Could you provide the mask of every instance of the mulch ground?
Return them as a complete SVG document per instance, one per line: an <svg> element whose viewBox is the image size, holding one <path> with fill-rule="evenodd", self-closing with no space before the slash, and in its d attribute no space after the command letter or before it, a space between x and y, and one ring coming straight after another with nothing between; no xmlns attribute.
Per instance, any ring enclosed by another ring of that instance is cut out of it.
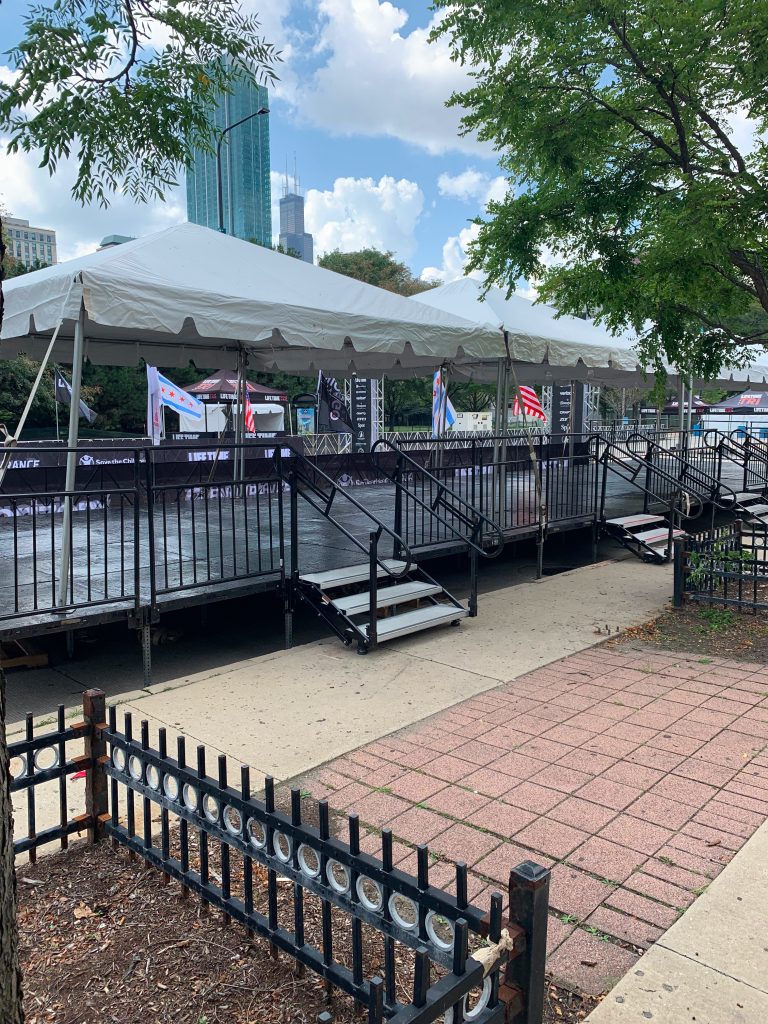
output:
<svg viewBox="0 0 768 1024"><path fill-rule="evenodd" d="M240 925L224 923L219 913L204 909L195 897L183 898L177 883L164 884L163 875L105 843L93 847L81 841L62 853L42 858L36 865L25 865L18 870L20 939L27 1024L264 1024L312 1024L323 1010L330 1010L334 1024L350 1024L363 1020L348 997L336 994L328 1005L323 980L308 971L299 977L294 961L282 954L275 960L266 941L251 939ZM596 1002L550 984L547 990L545 1021L572 1024L583 1020ZM308 940L318 939L319 916L307 905ZM399 998L406 1000L411 971L405 962ZM368 976L377 969L370 942L365 966ZM334 953L341 963L349 957L342 938ZM340 921L334 921L334 936L341 936Z"/></svg>
<svg viewBox="0 0 768 1024"><path fill-rule="evenodd" d="M705 656L720 657L759 663L768 663L768 614L761 612L754 615L719 607L708 608L692 602L678 610L670 608L657 618L639 627L631 628L610 643L619 647L645 645L650 649L690 652Z"/></svg>

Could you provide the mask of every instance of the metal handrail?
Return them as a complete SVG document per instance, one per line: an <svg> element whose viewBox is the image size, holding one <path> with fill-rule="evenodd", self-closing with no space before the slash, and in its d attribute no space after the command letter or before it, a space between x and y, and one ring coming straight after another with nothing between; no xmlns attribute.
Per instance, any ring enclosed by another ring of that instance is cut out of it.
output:
<svg viewBox="0 0 768 1024"><path fill-rule="evenodd" d="M504 533L499 525L481 512L459 494L448 487L411 457L386 438L381 438L372 445L370 455L377 469L390 479L411 498L445 527L483 557L489 559L497 557L503 550L505 543ZM383 467L375 458L378 447L385 447L395 452L400 460L409 464L438 487L438 495L433 504L428 504ZM489 550L469 539L451 523L439 515L436 510L437 503L453 508L457 515L464 518L468 525L473 526L473 536L480 536L482 523L486 523L497 536L497 544ZM445 500L446 495L459 505L464 507L468 512L461 511L457 506L449 506Z"/></svg>
<svg viewBox="0 0 768 1024"><path fill-rule="evenodd" d="M736 499L736 493L727 485L723 484L720 479L697 466L693 466L688 460L678 453L665 448L657 442L638 433L629 436L626 443L628 448L632 442L643 441L647 451L659 451L667 458L673 460L681 466L681 476L678 481L682 485L688 482L685 477L694 477L693 482L708 488L709 500L713 506L722 510L726 510L732 507ZM644 461L648 463L653 472L659 472L659 468L646 457ZM700 492L695 495L701 500L705 500L705 495ZM726 502L721 501L723 496L727 498Z"/></svg>
<svg viewBox="0 0 768 1024"><path fill-rule="evenodd" d="M596 446L604 446L604 451L600 454L595 446L595 459L602 463L605 469L609 469L621 478L637 487L658 502L665 505L669 504L669 498L661 496L645 484L637 483L637 473L630 475L624 474L610 464L608 457L612 450L616 450L621 455L639 463L639 469L643 466L649 467L662 479L671 484L677 492L673 502L678 501L681 495L685 493L682 481L651 463L641 455L623 447L622 443L610 441L599 435L593 435L590 439L590 445L594 441ZM694 496L699 502L699 508L695 515L686 514L679 510L684 518L693 520L699 518L703 511L704 497L694 491Z"/></svg>
<svg viewBox="0 0 768 1024"><path fill-rule="evenodd" d="M383 533L389 535L398 551L402 552L402 559L405 564L403 570L395 571L383 560L376 555L376 563L393 579L402 579L407 575L415 563L411 550L400 535L390 528L368 509L339 486L335 480L318 467L306 456L292 449L292 471L298 475L299 468L306 470L301 475L302 482L318 496L326 501L325 507L313 499L310 494L297 488L297 491L307 503L322 515L357 547L368 556L370 551L370 537L367 544L362 542L356 537L331 514L331 506L337 494L341 494L343 498L375 524L377 541ZM330 496L326 495L313 479L305 473L308 466L313 476L319 477L330 486ZM278 473L283 474L276 454L275 460Z"/></svg>

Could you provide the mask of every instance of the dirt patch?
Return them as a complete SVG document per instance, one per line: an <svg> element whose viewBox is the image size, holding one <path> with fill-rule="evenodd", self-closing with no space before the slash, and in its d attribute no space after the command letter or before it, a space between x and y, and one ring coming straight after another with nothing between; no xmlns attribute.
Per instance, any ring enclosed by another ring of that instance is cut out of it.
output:
<svg viewBox="0 0 768 1024"><path fill-rule="evenodd" d="M95 846L77 842L69 851L42 858L36 865L26 865L18 870L20 940L27 1024L119 1024L313 1024L322 1011L330 1009L334 1024L360 1024L352 999L337 993L329 1006L323 980L308 970L301 976L293 959L282 953L275 959L266 941L249 937L241 925L225 923L218 911L203 908L195 897L183 898L176 882L165 884L162 874L105 843ZM548 984L544 1024L582 1022L596 1002ZM369 977L379 968L380 936L365 936L364 972ZM409 951L398 962L398 999L408 1001L411 981ZM347 964L350 954L341 916L334 922L335 960ZM319 943L320 909L305 899L307 940ZM261 879L257 877L254 885L256 900ZM233 870L233 892L238 884Z"/></svg>
<svg viewBox="0 0 768 1024"><path fill-rule="evenodd" d="M655 619L641 626L627 629L622 635L611 641L611 645L641 644L661 650L698 654L707 657L721 657L759 663L768 663L768 613L749 614L722 607L706 607L690 601L680 609L669 609Z"/></svg>

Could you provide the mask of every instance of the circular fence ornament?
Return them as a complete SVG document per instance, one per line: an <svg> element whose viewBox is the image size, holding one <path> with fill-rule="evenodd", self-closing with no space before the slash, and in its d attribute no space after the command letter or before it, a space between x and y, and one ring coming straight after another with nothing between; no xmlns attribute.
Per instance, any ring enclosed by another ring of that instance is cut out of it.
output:
<svg viewBox="0 0 768 1024"><path fill-rule="evenodd" d="M224 809L223 816L224 826L229 833L234 836L239 836L242 831L242 818L240 811L228 804Z"/></svg>
<svg viewBox="0 0 768 1024"><path fill-rule="evenodd" d="M170 774L165 774L163 781L163 790L167 798L172 801L178 801L179 795L179 783L177 778Z"/></svg>
<svg viewBox="0 0 768 1024"><path fill-rule="evenodd" d="M57 749L51 746L41 748L34 753L34 765L37 770L42 772L57 767L59 763L59 754Z"/></svg>
<svg viewBox="0 0 768 1024"><path fill-rule="evenodd" d="M209 794L205 794L203 797L203 810L205 818L212 824L217 824L219 820L219 803L214 797Z"/></svg>
<svg viewBox="0 0 768 1024"><path fill-rule="evenodd" d="M121 772L124 772L126 768L126 758L125 751L120 747L114 747L112 753L112 761L115 769Z"/></svg>
<svg viewBox="0 0 768 1024"><path fill-rule="evenodd" d="M16 755L10 759L9 768L10 777L14 780L23 777L27 772L27 759L25 755L21 754L22 755Z"/></svg>
<svg viewBox="0 0 768 1024"><path fill-rule="evenodd" d="M357 878L356 889L357 895L360 902L365 909L373 913L382 913L384 905L384 899L382 886L374 880L366 876L362 875Z"/></svg>
<svg viewBox="0 0 768 1024"><path fill-rule="evenodd" d="M182 792L183 803L189 810L197 812L198 810L198 801L199 797L197 789L189 783L185 783Z"/></svg>
<svg viewBox="0 0 768 1024"><path fill-rule="evenodd" d="M146 769L146 780L149 788L156 792L160 790L160 775L159 771L155 765L149 764Z"/></svg>
<svg viewBox="0 0 768 1024"><path fill-rule="evenodd" d="M290 839L284 832L275 831L273 835L273 850L276 857L283 863L289 863L292 855L292 844Z"/></svg>
<svg viewBox="0 0 768 1024"><path fill-rule="evenodd" d="M306 844L302 843L298 848L297 853L297 857L300 868L303 874L310 878L317 878L320 874L321 867L320 858L316 850Z"/></svg>
<svg viewBox="0 0 768 1024"><path fill-rule="evenodd" d="M434 911L429 911L425 920L425 928L430 939L437 948L444 951L452 951L454 942L454 927L451 921L444 916Z"/></svg>
<svg viewBox="0 0 768 1024"><path fill-rule="evenodd" d="M262 850L266 848L267 842L267 834L264 824L252 818L247 821L246 829L250 843L258 850Z"/></svg>
<svg viewBox="0 0 768 1024"><path fill-rule="evenodd" d="M350 874L348 868L336 860L330 859L326 866L326 877L329 885L335 892L341 895L347 894L350 890L351 883Z"/></svg>
<svg viewBox="0 0 768 1024"><path fill-rule="evenodd" d="M393 893L390 897L388 905L390 914L394 922L401 928L407 931L417 931L419 921L418 908L415 902L411 899L399 893Z"/></svg>
<svg viewBox="0 0 768 1024"><path fill-rule="evenodd" d="M128 768L130 776L136 781L142 781L144 768L143 763L137 755L131 755L128 761Z"/></svg>
<svg viewBox="0 0 768 1024"><path fill-rule="evenodd" d="M472 1007L468 1009L468 1002L469 996L464 996L462 1003L462 1018L467 1021L475 1019L481 1015L488 1005L491 994L491 979L489 975L484 980L478 999ZM446 1012L443 1019L445 1024L453 1024L454 1020L454 1010L452 1006Z"/></svg>

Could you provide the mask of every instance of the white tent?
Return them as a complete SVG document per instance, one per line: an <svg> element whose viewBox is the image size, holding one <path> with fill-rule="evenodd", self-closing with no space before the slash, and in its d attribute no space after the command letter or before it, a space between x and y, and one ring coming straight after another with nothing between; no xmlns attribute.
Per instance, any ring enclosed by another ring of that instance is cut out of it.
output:
<svg viewBox="0 0 768 1024"><path fill-rule="evenodd" d="M252 369L310 374L322 368L326 373L404 376L428 372L443 361L455 364L466 376L495 375L495 361L504 355L502 335L491 326L461 320L442 311L419 306L402 297L235 238L189 223L14 279L5 285L6 309L0 343L0 357L11 357L21 352L40 358L62 314L64 319L52 358L72 362L72 339L82 309L86 357L99 364L133 365L142 357L154 365L181 366L192 360L201 367L235 367L240 350L246 349Z"/></svg>
<svg viewBox="0 0 768 1024"><path fill-rule="evenodd" d="M557 379L586 380L596 383L614 383L620 386L645 383L646 375L635 350L635 339L628 336L614 336L593 322L566 315L559 316L554 308L514 294L508 298L501 288L491 286L483 297L483 285L473 278L463 278L417 295L415 301L474 322L494 325L507 332L512 357L516 362L517 376L521 383L550 383ZM743 369L723 369L715 382L725 387L750 381L759 383L768 382L768 364L759 361ZM678 376L674 367L666 367L671 377ZM756 354L759 360L765 355L760 349Z"/></svg>

